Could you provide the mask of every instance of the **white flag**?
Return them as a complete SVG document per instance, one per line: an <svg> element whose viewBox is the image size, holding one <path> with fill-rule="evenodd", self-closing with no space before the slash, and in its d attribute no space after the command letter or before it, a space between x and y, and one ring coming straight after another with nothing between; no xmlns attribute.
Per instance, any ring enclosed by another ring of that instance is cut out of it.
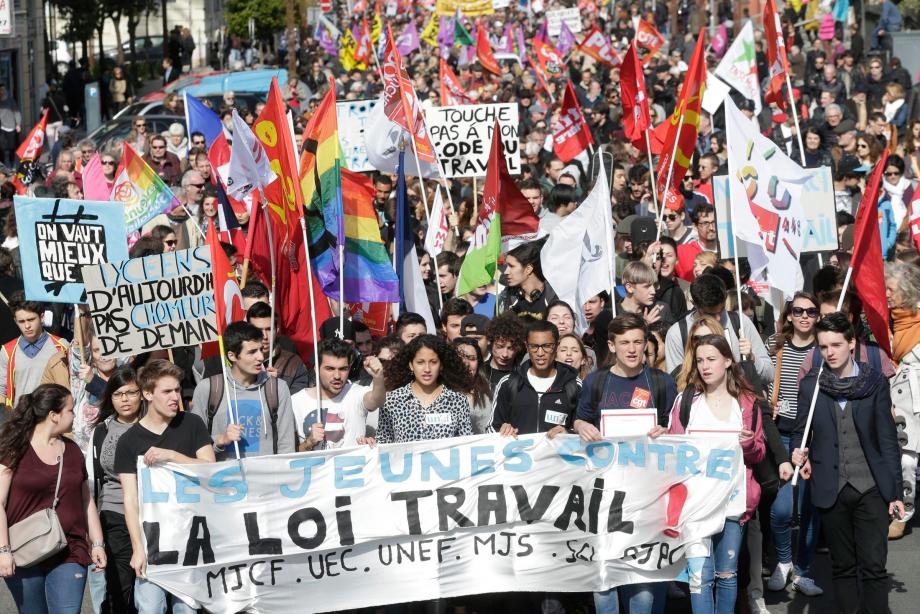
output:
<svg viewBox="0 0 920 614"><path fill-rule="evenodd" d="M246 123L234 109L232 117L233 135L230 163L224 167L220 168L225 183L227 194L237 199L243 199L257 189L263 188L273 182L278 177L272 170L266 153L263 146Z"/></svg>
<svg viewBox="0 0 920 614"><path fill-rule="evenodd" d="M555 291L559 299L568 303L577 315L576 330L580 333L588 327L581 308L588 299L612 287L614 274L613 234L610 203L610 191L601 155L601 165L594 187L578 208L555 226L541 252L541 260L545 279ZM577 275L573 275L574 263L578 263Z"/></svg>
<svg viewBox="0 0 920 614"><path fill-rule="evenodd" d="M748 99L754 102L756 113L760 113L762 106L760 85L758 78L755 51L755 39L752 21L748 20L725 54L715 71L715 75L723 80Z"/></svg>
<svg viewBox="0 0 920 614"><path fill-rule="evenodd" d="M443 205L443 200L441 194L440 186L436 186L436 190L427 231L424 244L425 250L431 255L432 259L436 258L443 250L444 245L449 232L449 228L446 211Z"/></svg>
<svg viewBox="0 0 920 614"><path fill-rule="evenodd" d="M419 176L419 167L414 154L411 134L400 125L386 117L384 95L381 95L368 117L366 124L369 128L364 131L365 144L368 161L374 168L380 171L393 174L397 173L400 140L404 141L405 153L405 172L407 176ZM440 171L436 163L430 164L421 160L422 178L433 178L440 177Z"/></svg>
<svg viewBox="0 0 920 614"><path fill-rule="evenodd" d="M728 97L725 101L731 221L730 231L743 246L755 277L766 268L766 279L770 286L781 290L787 299L802 288L803 278L799 261L806 229L804 211L801 201L803 186L811 180L813 172L804 169L783 153L779 147L760 133L757 125L740 111Z"/></svg>

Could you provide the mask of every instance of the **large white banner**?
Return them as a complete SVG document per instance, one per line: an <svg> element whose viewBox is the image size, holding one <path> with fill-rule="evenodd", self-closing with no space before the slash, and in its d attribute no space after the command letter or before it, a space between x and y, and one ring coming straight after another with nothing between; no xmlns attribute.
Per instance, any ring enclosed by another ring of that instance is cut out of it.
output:
<svg viewBox="0 0 920 614"><path fill-rule="evenodd" d="M147 578L190 603L213 612L278 612L333 611L469 594L512 591L596 591L622 584L674 578L681 570L684 545L720 531L726 516L744 510L744 464L736 438L680 437L610 439L585 446L577 436L561 436L551 441L541 434L512 439L494 435L247 459L244 474L236 461L199 465L167 465L148 468L139 461L140 508L148 557Z"/></svg>
<svg viewBox="0 0 920 614"><path fill-rule="evenodd" d="M484 177L487 169L494 124L497 119L501 130L503 149L510 175L519 175L521 171L518 105L514 103L498 103L494 104L465 105L434 107L426 110L425 115L429 136L438 156L444 177Z"/></svg>
<svg viewBox="0 0 920 614"><path fill-rule="evenodd" d="M377 103L376 99L367 100L336 102L336 108L339 139L347 169L358 172L367 172L375 170L368 160L365 142L365 130L372 110Z"/></svg>

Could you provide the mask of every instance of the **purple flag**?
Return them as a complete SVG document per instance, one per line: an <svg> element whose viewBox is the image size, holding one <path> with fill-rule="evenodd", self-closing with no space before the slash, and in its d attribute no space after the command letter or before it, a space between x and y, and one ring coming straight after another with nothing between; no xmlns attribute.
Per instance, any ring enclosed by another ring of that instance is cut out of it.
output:
<svg viewBox="0 0 920 614"><path fill-rule="evenodd" d="M567 54L572 47L577 43L576 39L564 20L561 23L561 28L557 43L556 48L563 55Z"/></svg>
<svg viewBox="0 0 920 614"><path fill-rule="evenodd" d="M526 57L526 47L523 29L523 27L519 25L515 26L516 47L516 51L518 56L523 63Z"/></svg>
<svg viewBox="0 0 920 614"><path fill-rule="evenodd" d="M452 48L454 44L455 29L453 17L445 17L443 16L439 18L439 28L437 38L439 44L440 56L445 59L449 57Z"/></svg>
<svg viewBox="0 0 920 614"><path fill-rule="evenodd" d="M728 38L728 33L726 25L721 23L717 33L711 40L711 46L717 58L721 58L727 50Z"/></svg>
<svg viewBox="0 0 920 614"><path fill-rule="evenodd" d="M502 35L498 43L494 48L494 51L504 53L514 53L514 35L512 30L512 26L509 22L505 27Z"/></svg>
<svg viewBox="0 0 920 614"><path fill-rule="evenodd" d="M315 36L321 48L329 54L337 56L338 54L338 48L331 34L322 22L316 24L315 32Z"/></svg>
<svg viewBox="0 0 920 614"><path fill-rule="evenodd" d="M414 20L410 20L402 32L395 41L397 49L402 57L406 57L412 52L416 50L420 47L420 40L416 25Z"/></svg>

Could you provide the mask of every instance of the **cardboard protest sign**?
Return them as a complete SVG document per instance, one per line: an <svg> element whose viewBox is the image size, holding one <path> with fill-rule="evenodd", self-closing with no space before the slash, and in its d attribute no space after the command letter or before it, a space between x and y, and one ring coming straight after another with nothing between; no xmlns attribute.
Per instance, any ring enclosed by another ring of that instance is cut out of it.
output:
<svg viewBox="0 0 920 614"><path fill-rule="evenodd" d="M581 11L577 8L566 8L556 10L546 11L547 28L547 32L550 36L557 37L560 33L562 24L564 21L572 33L580 33L582 30Z"/></svg>
<svg viewBox="0 0 920 614"><path fill-rule="evenodd" d="M336 109L339 139L347 169L358 172L367 172L375 170L368 160L365 142L365 129L372 110L377 103L377 99L369 100L337 102Z"/></svg>
<svg viewBox="0 0 920 614"><path fill-rule="evenodd" d="M118 358L155 350L198 345L218 339L210 251L209 246L205 245L197 248L90 266L83 269L87 299L95 333L101 344L103 357Z"/></svg>
<svg viewBox="0 0 920 614"><path fill-rule="evenodd" d="M805 170L813 175L802 187L801 202L805 214L802 253L836 251L839 245L837 232L836 209L831 169L827 166ZM729 205L727 176L715 176L712 181L714 202L716 210L719 252L724 259L734 257L734 252L731 234L731 214ZM739 256L747 256L739 243Z"/></svg>
<svg viewBox="0 0 920 614"><path fill-rule="evenodd" d="M128 257L124 209L120 204L108 202L14 196L14 203L20 248L22 273L26 299L35 301L69 303L81 303L85 301L82 267L112 260L122 260Z"/></svg>
<svg viewBox="0 0 920 614"><path fill-rule="evenodd" d="M496 434L246 459L245 480L238 462L185 465L138 465L141 522L147 527L148 579L191 604L211 612L296 612L309 602L329 612L469 594L515 591L590 592L636 582L669 581L686 569L684 546L721 531L726 518L745 509L743 457L736 437L611 438L588 444L569 434L550 439L541 434L511 440Z"/></svg>
<svg viewBox="0 0 920 614"><path fill-rule="evenodd" d="M518 105L513 103L489 104L434 107L427 110L425 116L430 138L438 156L444 177L485 177L488 162L494 122L498 120L501 130L503 147L509 172L514 176L521 173Z"/></svg>

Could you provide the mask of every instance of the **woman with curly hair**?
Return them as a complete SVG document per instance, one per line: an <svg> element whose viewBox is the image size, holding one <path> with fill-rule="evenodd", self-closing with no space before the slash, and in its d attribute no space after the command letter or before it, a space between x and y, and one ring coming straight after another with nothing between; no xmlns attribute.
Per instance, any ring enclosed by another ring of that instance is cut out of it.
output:
<svg viewBox="0 0 920 614"><path fill-rule="evenodd" d="M385 375L387 392L385 402L380 412L376 443L410 442L472 435L470 407L467 395L470 389L470 374L456 350L439 337L425 334L413 339L387 365ZM374 438L359 438L357 442L375 444Z"/></svg>
<svg viewBox="0 0 920 614"><path fill-rule="evenodd" d="M471 408L471 418L474 435L485 433L490 425L492 410L492 389L486 372L482 352L476 339L469 337L456 337L452 344L469 371L472 379L470 391L467 395Z"/></svg>

